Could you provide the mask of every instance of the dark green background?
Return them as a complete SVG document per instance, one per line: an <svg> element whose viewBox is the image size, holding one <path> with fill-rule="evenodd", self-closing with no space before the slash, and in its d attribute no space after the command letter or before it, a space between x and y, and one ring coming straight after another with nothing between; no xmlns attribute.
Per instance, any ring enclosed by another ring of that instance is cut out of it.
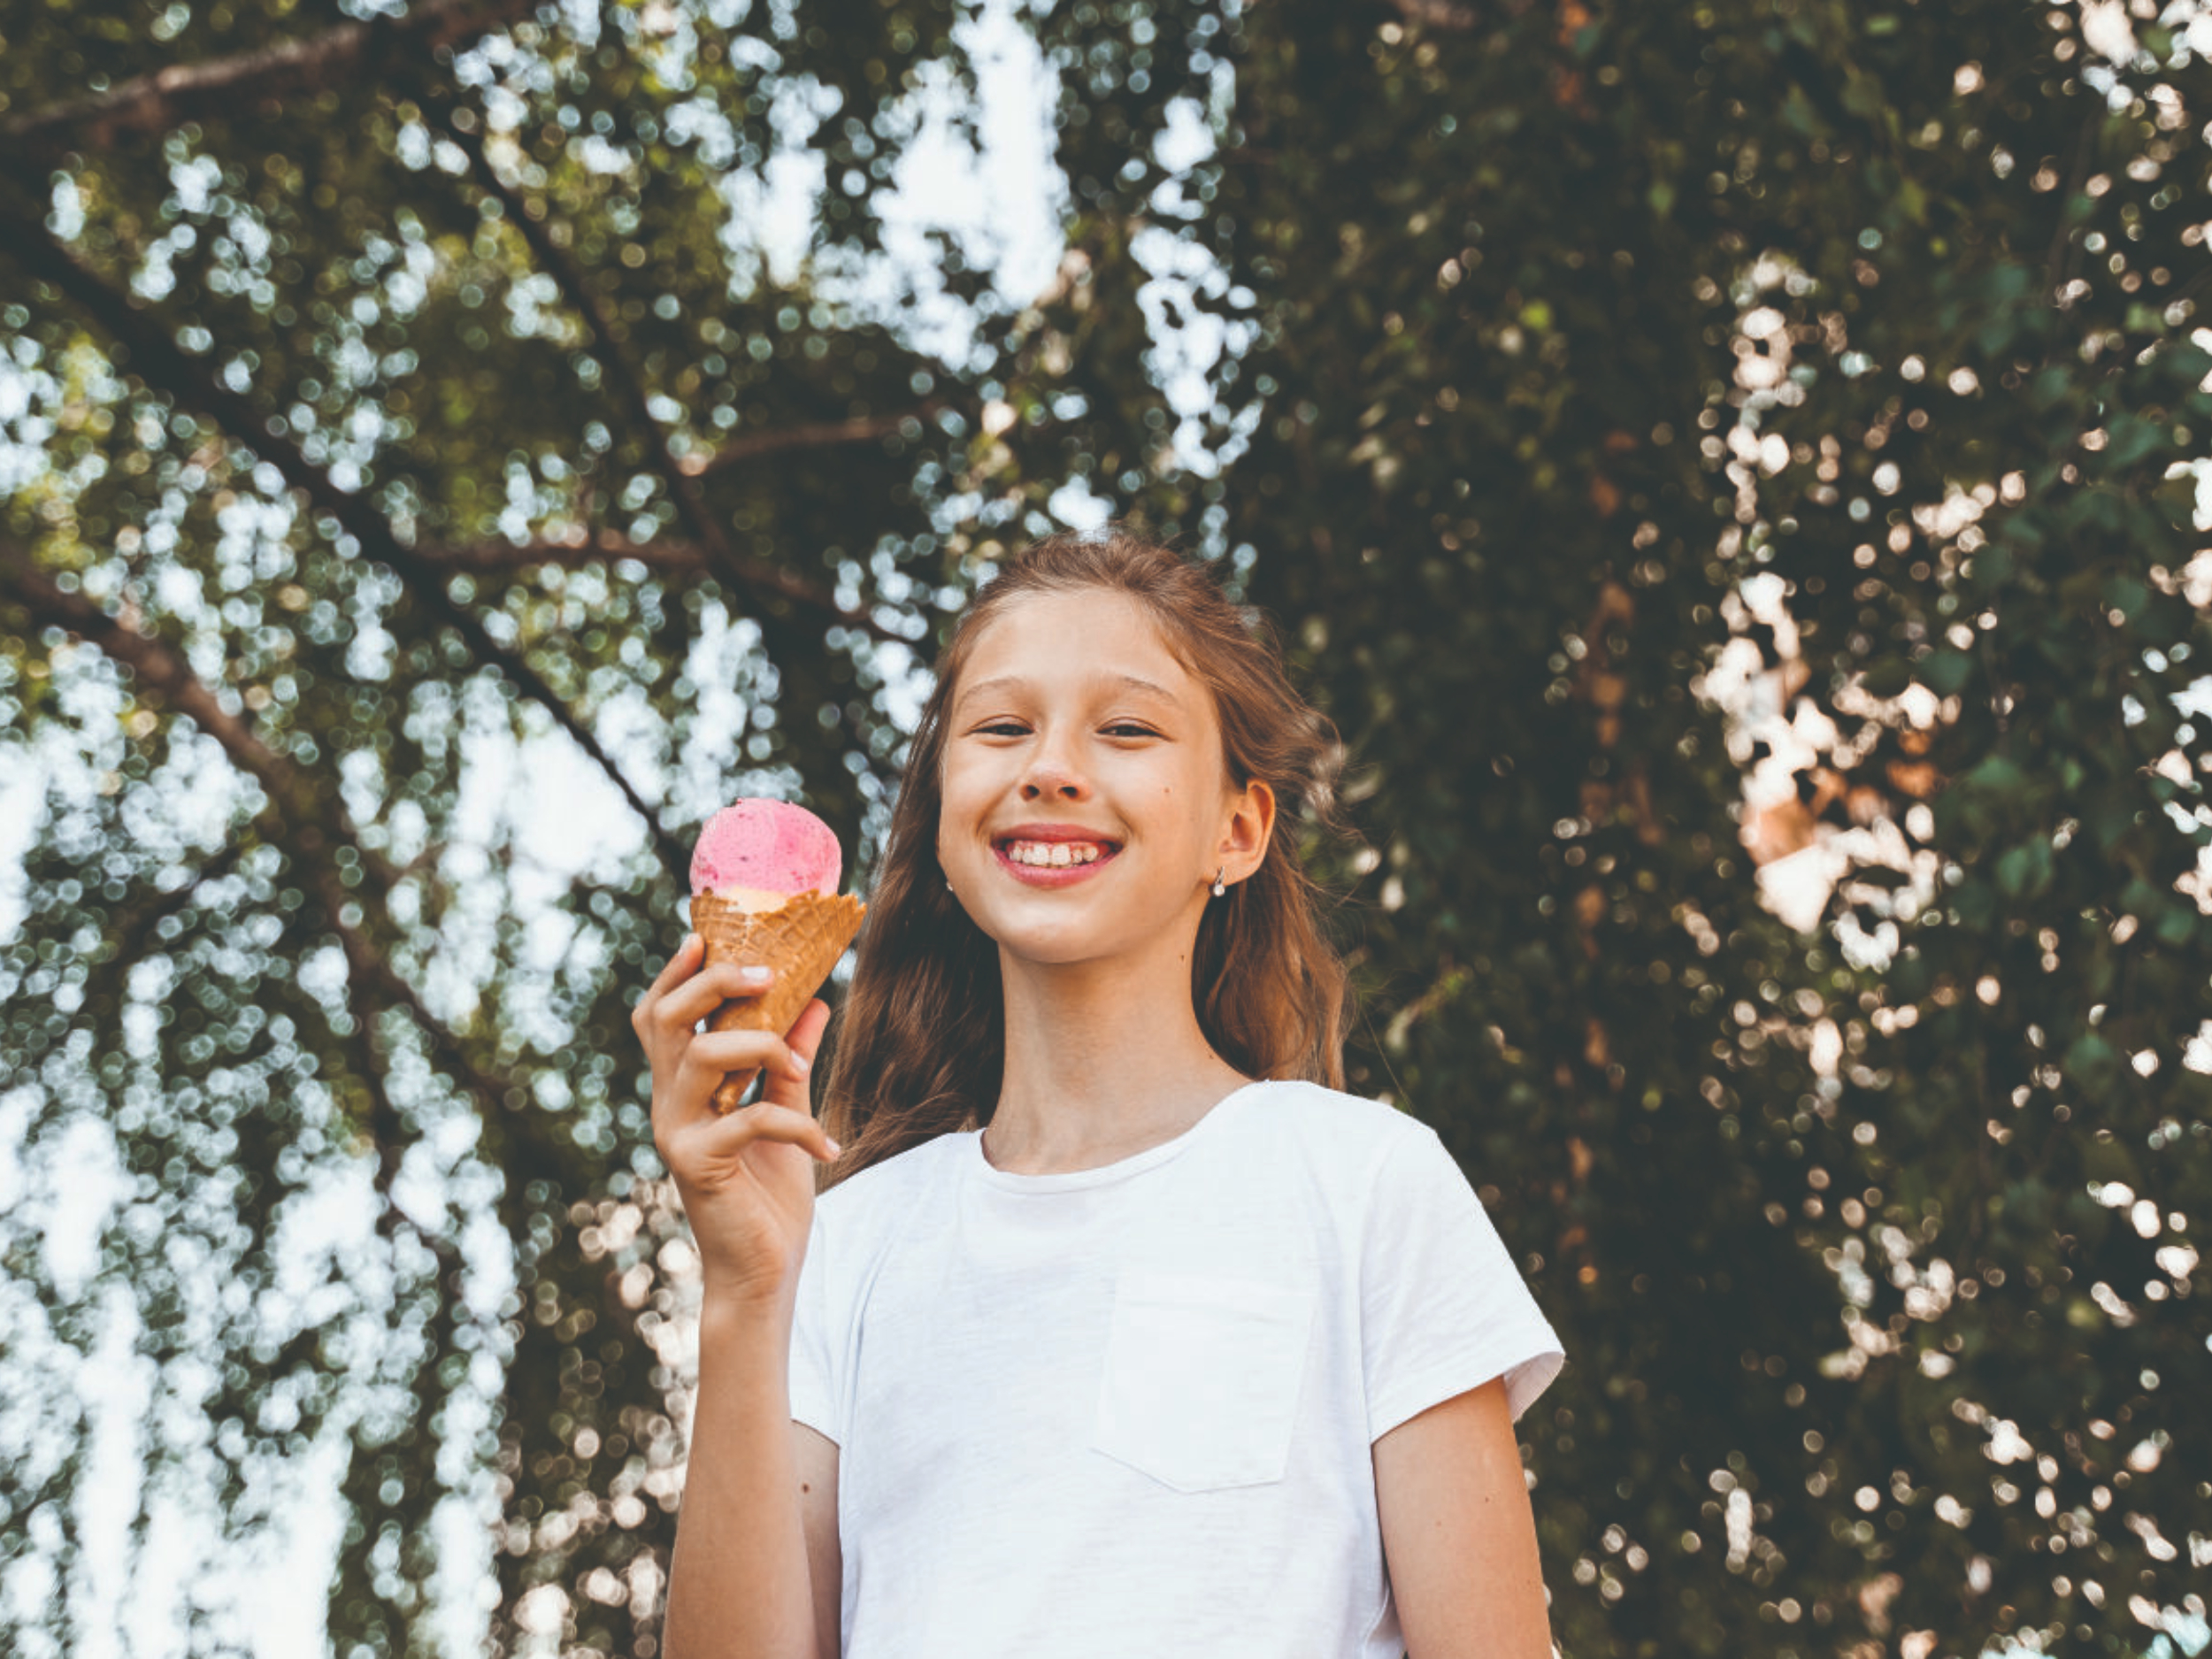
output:
<svg viewBox="0 0 2212 1659"><path fill-rule="evenodd" d="M670 1402L687 1262L650 1152L627 1010L672 945L693 815L594 724L611 699L643 692L661 764L705 736L684 663L710 600L758 628L737 678L750 723L728 783L792 785L864 850L896 775L887 680L1069 479L1230 570L1345 736L1363 849L1316 848L1363 996L1352 1079L1436 1124L1482 1191L1571 1357L1524 1431L1557 1636L1568 1655L1971 1655L2008 1634L2069 1653L2200 1641L2212 1475L2198 1421L2212 1370L2197 1251L2212 1163L2206 1077L2184 1059L2207 1014L2212 936L2193 898L2206 737L2174 706L2204 634L2192 464L2206 451L2207 73L2186 35L2126 13L2002 4L1061 4L1032 24L1059 77L1070 261L1034 305L1007 304L943 237L944 285L979 307L973 357L949 365L806 284L732 288L720 180L774 151L773 101L810 76L823 88L821 246L873 251L895 147L879 116L928 59L970 75L944 4L431 6L359 30L319 0L171 7L48 0L0 22L0 344L47 387L9 437L37 456L0 518L0 656L12 768L42 736L81 755L97 787L54 793L26 862L30 915L0 953L0 1075L34 1150L90 1116L111 1131L127 1182L91 1284L58 1280L29 1222L1 1223L19 1372L41 1340L90 1349L109 1286L137 1308L139 1351L210 1437L146 1443L209 1494L211 1530L255 1534L254 1473L329 1429L347 1448L348 1527L328 1615L337 1651L428 1652L440 1497L497 1502L500 1646L534 1586L565 1586L573 1642L650 1654L681 1458ZM528 956L513 849L450 865L465 684L523 731L565 727L627 782L650 844L555 894L580 948L549 972ZM1217 475L1178 461L1141 299L1148 234L1207 250L1221 276L1193 303L1245 331L1185 437L1230 457ZM27 1388L0 1484L0 1571L76 1566L88 1432L69 1402ZM1745 846L1746 743L1701 680L1732 638L1835 732ZM288 1202L352 1159L383 1205L366 1265L328 1264L344 1318L271 1302ZM1932 884L1862 863L1803 935L1760 904L1753 857L1856 827L1922 857ZM256 787L215 837L148 833L207 741ZM1216 150L1163 194L1151 144L1173 99L1224 96ZM60 1595L0 1612L19 1652L73 1634ZM1795 633L1748 618L1731 597L1751 577L1779 583ZM450 1207L404 1202L409 1156L448 1171ZM1847 914L1892 947L1853 967L1826 926ZM242 503L293 503L273 536L239 541ZM114 717L61 694L85 677L122 687Z"/></svg>

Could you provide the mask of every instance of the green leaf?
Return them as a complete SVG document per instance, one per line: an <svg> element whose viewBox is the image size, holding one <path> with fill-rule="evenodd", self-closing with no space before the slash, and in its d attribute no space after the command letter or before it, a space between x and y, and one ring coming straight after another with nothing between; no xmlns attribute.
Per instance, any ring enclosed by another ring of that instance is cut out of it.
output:
<svg viewBox="0 0 2212 1659"><path fill-rule="evenodd" d="M2135 826L2139 798L2130 787L2107 786L2095 791L2084 805L2083 817L2101 849L2108 850Z"/></svg>
<svg viewBox="0 0 2212 1659"><path fill-rule="evenodd" d="M1952 901L1962 926L1978 931L1991 927L1998 914L1998 895L1990 883L1970 875L1953 890Z"/></svg>
<svg viewBox="0 0 2212 1659"><path fill-rule="evenodd" d="M2163 480L2153 488L2152 496L2171 524L2179 528L2193 529L2199 493L2199 481L2195 472L2184 472Z"/></svg>
<svg viewBox="0 0 2212 1659"><path fill-rule="evenodd" d="M2010 899L2029 900L2040 896L2049 887L2053 873L2053 852L2047 839L2039 837L2008 849L1997 862L1995 875L1998 888Z"/></svg>
<svg viewBox="0 0 2212 1659"><path fill-rule="evenodd" d="M1910 954L1901 952L1893 963L1890 972L1890 981L1901 996L1916 1000L1925 995L1933 987L1933 970L1924 954L1915 951Z"/></svg>
<svg viewBox="0 0 2212 1659"><path fill-rule="evenodd" d="M1900 695L1912 681L1913 668L1901 657L1891 656L1878 659L1868 666L1863 677L1863 688L1870 695L1883 699Z"/></svg>
<svg viewBox="0 0 2212 1659"><path fill-rule="evenodd" d="M2063 367L2051 365L2038 371L2029 381L2026 396L2031 405L2039 409L2050 407L2069 397L2076 389L2075 377Z"/></svg>
<svg viewBox="0 0 2212 1659"><path fill-rule="evenodd" d="M2169 903L2168 895L2139 875L2129 880L2119 892L2118 903L2123 910L2140 915L2154 914Z"/></svg>
<svg viewBox="0 0 2212 1659"><path fill-rule="evenodd" d="M2058 587L2058 596L2070 607L2078 610L2086 610L2097 603L2101 595L2102 579L2095 569L2078 571L2062 580Z"/></svg>
<svg viewBox="0 0 2212 1659"><path fill-rule="evenodd" d="M2208 375L2212 375L2212 353L2191 342L2177 342L2162 349L2156 361L2162 364L2168 377L2193 389L2200 385Z"/></svg>
<svg viewBox="0 0 2212 1659"><path fill-rule="evenodd" d="M2026 772L2014 762L2001 755L1991 755L1961 775L1958 781L1961 787L2001 800L2016 798L2024 795L2030 787L2031 781Z"/></svg>
<svg viewBox="0 0 2212 1659"><path fill-rule="evenodd" d="M1921 661L1917 666L1919 679L1939 695L1947 696L1961 691L1972 677L1977 666L1975 659L1965 652L1943 647Z"/></svg>
<svg viewBox="0 0 2212 1659"><path fill-rule="evenodd" d="M2162 426L2135 415L2122 415L2114 418L2107 426L2108 444L2106 455L2107 465L2115 468L2131 465L2166 442L2166 433Z"/></svg>
<svg viewBox="0 0 2212 1659"><path fill-rule="evenodd" d="M1992 593L2011 580L2016 569L2015 558L2009 549L1996 543L1986 545L1971 556L1970 567L1967 573L1978 590L1985 594Z"/></svg>
<svg viewBox="0 0 2212 1659"><path fill-rule="evenodd" d="M2131 621L2139 616L2149 601L2149 589L2139 580L2131 576L2114 576L2105 583L2101 591L2102 603L2108 610L2116 610Z"/></svg>
<svg viewBox="0 0 2212 1659"><path fill-rule="evenodd" d="M2101 1182L2121 1181L2139 1191L2144 1184L2141 1170L2128 1148L2115 1137L2085 1139L2079 1151L2084 1175ZM2122 1079L2123 1069L2116 1048L2092 1032L2079 1041L2099 1044L2110 1058L2111 1071L2093 1086L2084 1078L2085 1086L2108 1090Z"/></svg>
<svg viewBox="0 0 2212 1659"><path fill-rule="evenodd" d="M2061 1063L2066 1075L2084 1088L2095 1092L2108 1089L2120 1079L2121 1060L2117 1051L2110 1042L2093 1031L2082 1034L2069 1047Z"/></svg>

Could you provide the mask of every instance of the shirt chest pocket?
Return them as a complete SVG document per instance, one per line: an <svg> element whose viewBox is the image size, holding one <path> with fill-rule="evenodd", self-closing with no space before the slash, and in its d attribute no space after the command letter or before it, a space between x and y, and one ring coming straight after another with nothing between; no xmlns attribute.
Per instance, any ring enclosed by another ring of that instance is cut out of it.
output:
<svg viewBox="0 0 2212 1659"><path fill-rule="evenodd" d="M1276 1482L1285 1476L1314 1311L1312 1293L1241 1278L1136 1270L1118 1278L1091 1447L1178 1491L1196 1492Z"/></svg>

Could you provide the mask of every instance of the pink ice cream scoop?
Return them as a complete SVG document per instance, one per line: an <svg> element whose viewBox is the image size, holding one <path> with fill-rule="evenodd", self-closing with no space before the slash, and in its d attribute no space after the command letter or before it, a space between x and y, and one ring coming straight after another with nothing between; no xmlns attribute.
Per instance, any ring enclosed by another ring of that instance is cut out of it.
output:
<svg viewBox="0 0 2212 1659"><path fill-rule="evenodd" d="M765 990L725 1001L707 1019L710 1031L749 1030L787 1034L858 932L867 908L858 897L838 894L842 856L836 835L814 814L796 805L765 799L741 798L712 815L697 837L690 866L690 926L703 941L703 965L768 966L773 978ZM749 1071L726 1075L711 1095L715 1110L726 1113L740 1106Z"/></svg>
<svg viewBox="0 0 2212 1659"><path fill-rule="evenodd" d="M754 911L780 907L790 895L810 891L834 896L841 874L841 852L835 833L810 810L791 803L759 798L741 798L715 813L698 835L689 868L693 895L712 894Z"/></svg>

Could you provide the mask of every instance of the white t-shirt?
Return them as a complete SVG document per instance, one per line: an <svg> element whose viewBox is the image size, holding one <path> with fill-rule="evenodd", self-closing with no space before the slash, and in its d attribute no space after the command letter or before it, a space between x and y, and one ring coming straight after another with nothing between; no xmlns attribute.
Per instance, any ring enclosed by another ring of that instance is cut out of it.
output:
<svg viewBox="0 0 2212 1659"><path fill-rule="evenodd" d="M1385 1572L1371 1442L1426 1408L1502 1375L1515 1417L1555 1378L1563 1354L1478 1199L1432 1129L1391 1107L1302 1083L1260 1082L1233 1092L1181 1136L1113 1164L1075 1172L1020 1176L989 1165L976 1131L943 1134L853 1176L819 1198L798 1290L789 1382L793 1417L838 1443L844 1659L1398 1659L1403 1648Z"/></svg>

